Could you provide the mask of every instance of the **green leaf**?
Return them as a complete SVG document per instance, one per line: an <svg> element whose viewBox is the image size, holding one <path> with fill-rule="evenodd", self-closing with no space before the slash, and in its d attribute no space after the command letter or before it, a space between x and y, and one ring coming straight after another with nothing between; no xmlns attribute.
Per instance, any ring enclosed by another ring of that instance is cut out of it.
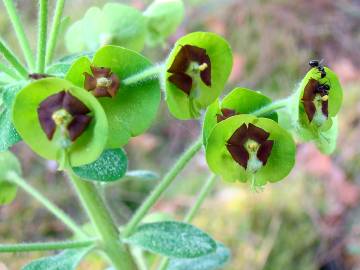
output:
<svg viewBox="0 0 360 270"><path fill-rule="evenodd" d="M156 173L152 171L144 170L135 170L133 171L128 171L125 176L129 178L132 178L136 180L147 181L151 181L159 179L159 175Z"/></svg>
<svg viewBox="0 0 360 270"><path fill-rule="evenodd" d="M4 205L10 203L15 199L17 191L17 185L10 182L9 181L8 177L8 173L13 172L19 174L17 175L22 175L20 162L18 160L15 155L10 152L1 152L0 155L0 205Z"/></svg>
<svg viewBox="0 0 360 270"><path fill-rule="evenodd" d="M214 252L216 249L216 242L210 238L210 236L193 226L189 224L178 222L166 221L164 222L150 223L139 226L135 233L128 238L123 240L126 242L140 247L146 250L166 256L177 258L193 258L202 256Z"/></svg>
<svg viewBox="0 0 360 270"><path fill-rule="evenodd" d="M92 163L88 164L78 167L73 167L73 171L82 178L95 181L108 182L112 182L118 180L124 176L126 172L128 164L128 160L125 152L121 149L109 149L104 151L98 159Z"/></svg>
<svg viewBox="0 0 360 270"><path fill-rule="evenodd" d="M232 68L232 51L227 41L221 37L213 33L203 32L193 32L181 38L175 43L174 47L166 61L166 70L169 69L182 46L187 45L196 46L205 49L210 58L211 64L211 87L207 86L200 80L198 84L191 92L190 96L189 96L168 80L172 73L166 72L165 80L166 100L170 111L173 116L179 119L188 119L200 117L200 111L205 108L216 100L224 89Z"/></svg>
<svg viewBox="0 0 360 270"><path fill-rule="evenodd" d="M67 80L56 78L47 78L41 80L35 81L24 88L17 94L13 109L13 121L16 128L23 139L31 148L35 152L44 158L52 160L56 160L62 164L64 151L62 144L62 137L60 129L57 129L52 140L48 140L40 125L37 112L38 105L49 96L59 92L65 89L70 91L76 97L82 101L90 110L93 118L84 133L66 149L72 166L79 166L90 163L97 159L102 153L107 140L108 129L108 125L105 113L97 100L89 93L83 89L76 87Z"/></svg>
<svg viewBox="0 0 360 270"><path fill-rule="evenodd" d="M131 137L139 135L146 131L155 119L161 99L161 95L159 81L155 78L146 80L127 86L120 83L120 88L117 94L114 98L103 97L98 99L100 102L107 116L109 124L109 138L107 144L107 148L116 148L125 145ZM84 72L91 73L90 68L91 64L98 67L105 67L109 68L122 80L141 72L152 66L151 62L141 55L135 52L121 47L113 46L105 46L96 52L92 63L88 60L82 58L75 62L67 74L66 78L75 84L80 87L84 87Z"/></svg>
<svg viewBox="0 0 360 270"><path fill-rule="evenodd" d="M184 4L182 0L156 0L144 11L143 15L147 18L147 43L152 46L163 43L170 35L174 33L183 20L184 16Z"/></svg>
<svg viewBox="0 0 360 270"><path fill-rule="evenodd" d="M225 96L221 102L216 101L208 107L207 111L205 115L204 123L203 128L203 136L204 144L206 147L207 140L212 130L217 123L217 115L220 114L221 116L221 109L225 109L223 108L234 110L238 114L249 114L271 103L271 99L262 94L258 91L254 91L246 88L236 88ZM276 112L273 112L260 116L271 119L277 122L278 120L278 116Z"/></svg>
<svg viewBox="0 0 360 270"><path fill-rule="evenodd" d="M42 258L34 261L22 268L22 270L75 270L78 265L85 256L91 249L87 248L85 249L76 249L66 250L59 254L55 256L47 257Z"/></svg>
<svg viewBox="0 0 360 270"><path fill-rule="evenodd" d="M208 165L213 172L222 176L227 181L238 181L245 182L250 181L254 178L256 185L260 186L264 185L268 182L275 182L281 180L289 174L295 163L295 154L296 148L295 143L292 137L286 130L282 128L273 120L265 118L260 118L250 115L236 115L218 123L213 129L209 137L206 149L206 157ZM270 133L269 140L273 140L274 144L266 164L254 174L246 170L233 159L226 146L227 142L237 129L244 124L251 123Z"/></svg>
<svg viewBox="0 0 360 270"><path fill-rule="evenodd" d="M2 109L0 109L0 151L5 151L15 144L21 141L21 137L16 130L12 122L11 116L12 114L12 109L15 96L21 89L24 85L24 82L20 82L15 84L4 86L2 92L1 92L3 104L2 105Z"/></svg>
<svg viewBox="0 0 360 270"><path fill-rule="evenodd" d="M216 252L201 257L190 259L171 259L167 270L214 270L219 269L224 266L226 262L230 259L230 250L223 245L218 242Z"/></svg>
<svg viewBox="0 0 360 270"><path fill-rule="evenodd" d="M84 17L80 20L75 22L68 30L65 37L66 45L69 52L74 53L90 50L96 50L101 46L110 44L123 46L140 52L144 47L146 32L146 21L141 12L129 6L117 3L108 3L101 9L97 7L91 7L86 13Z"/></svg>

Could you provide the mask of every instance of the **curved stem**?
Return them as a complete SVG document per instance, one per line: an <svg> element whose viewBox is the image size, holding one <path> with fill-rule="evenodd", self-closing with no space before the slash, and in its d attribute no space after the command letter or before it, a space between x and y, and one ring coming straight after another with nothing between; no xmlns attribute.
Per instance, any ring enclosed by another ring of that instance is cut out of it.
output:
<svg viewBox="0 0 360 270"><path fill-rule="evenodd" d="M7 75L16 80L20 80L21 78L15 71L4 64L2 63L0 63L0 71L3 72Z"/></svg>
<svg viewBox="0 0 360 270"><path fill-rule="evenodd" d="M29 42L25 34L25 33L24 29L17 12L13 0L3 0L4 5L7 11L15 31L17 37L21 48L24 54L26 61L30 68L30 69L34 69L35 65L33 54L31 50Z"/></svg>
<svg viewBox="0 0 360 270"><path fill-rule="evenodd" d="M271 103L249 114L251 114L257 116L261 116L272 112L286 107L288 104L290 100L289 96L288 98L282 99Z"/></svg>
<svg viewBox="0 0 360 270"><path fill-rule="evenodd" d="M82 230L65 212L50 201L43 195L38 191L27 183L27 181L22 178L17 174L13 172L12 172L8 174L8 180L16 184L20 187L26 192L32 196L38 201L45 207L55 216L60 220L71 230L78 236L82 238L86 238L86 235Z"/></svg>
<svg viewBox="0 0 360 270"><path fill-rule="evenodd" d="M65 3L65 0L58 0L56 6L54 14L54 19L52 24L52 28L50 33L49 42L47 46L46 55L46 65L50 64L52 60L58 37L61 23L61 19Z"/></svg>
<svg viewBox="0 0 360 270"><path fill-rule="evenodd" d="M141 83L142 81L155 79L158 78L163 68L163 65L159 64L161 65L155 65L141 72L131 76L123 80L122 83L125 85L129 85Z"/></svg>
<svg viewBox="0 0 360 270"><path fill-rule="evenodd" d="M164 177L163 179L159 184L148 197L139 208L129 222L122 233L123 237L127 237L131 235L134 231L143 218L158 200L162 194L178 175L189 161L190 161L201 148L202 144L202 140L198 139L193 145L189 147L187 151L182 154L177 161L169 171Z"/></svg>
<svg viewBox="0 0 360 270"><path fill-rule="evenodd" d="M205 184L200 191L198 195L194 205L190 208L189 212L186 215L183 221L187 223L191 222L192 220L199 210L205 199L209 194L213 188L216 182L217 176L213 173L207 180ZM165 257L161 262L158 268L158 270L166 270L169 262L169 258Z"/></svg>
<svg viewBox="0 0 360 270"><path fill-rule="evenodd" d="M2 53L4 57L16 70L22 77L27 78L28 74L27 70L26 69L20 62L18 59L10 50L1 39L0 42L0 53Z"/></svg>
<svg viewBox="0 0 360 270"><path fill-rule="evenodd" d="M93 183L83 180L71 172L69 175L74 185L84 207L101 240L101 246L116 270L136 270L136 267L132 257L126 246L121 243L119 239L119 232L108 210Z"/></svg>
<svg viewBox="0 0 360 270"><path fill-rule="evenodd" d="M45 69L45 56L46 52L47 32L47 28L48 6L48 0L39 0L39 24L38 41L37 54L36 69L38 73L43 73Z"/></svg>
<svg viewBox="0 0 360 270"><path fill-rule="evenodd" d="M97 240L98 239L87 239L89 240L75 241L52 242L29 243L15 244L0 244L0 253L12 253L25 252L46 251L50 251L68 249L74 249L86 247L93 245L94 245Z"/></svg>

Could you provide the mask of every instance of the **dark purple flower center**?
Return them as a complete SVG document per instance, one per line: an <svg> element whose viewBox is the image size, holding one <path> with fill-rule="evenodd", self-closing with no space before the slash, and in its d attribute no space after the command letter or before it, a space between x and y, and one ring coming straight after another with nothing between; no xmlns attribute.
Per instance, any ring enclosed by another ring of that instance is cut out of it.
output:
<svg viewBox="0 0 360 270"><path fill-rule="evenodd" d="M91 121L92 117L87 114L91 112L90 111L87 106L69 92L69 91L64 90L48 97L43 101L40 104L37 110L40 124L48 139L52 140L57 127L65 128L67 135L71 141L75 141L85 130Z"/></svg>
<svg viewBox="0 0 360 270"><path fill-rule="evenodd" d="M216 117L217 115L217 121L218 123L228 118L237 114L235 110L231 109L223 108L221 110L221 114L217 114Z"/></svg>
<svg viewBox="0 0 360 270"><path fill-rule="evenodd" d="M227 142L227 148L234 160L240 165L246 169L248 168L248 163L250 158L255 156L262 164L262 166L266 165L268 159L271 153L274 141L268 139L270 134L264 130L250 123L247 126L245 123L237 129Z"/></svg>
<svg viewBox="0 0 360 270"><path fill-rule="evenodd" d="M320 109L323 115L327 118L328 118L328 96L330 87L326 84L322 84L318 81L314 79L310 79L306 86L305 85L304 93L302 99L302 103L303 101L305 111L310 122L312 121L317 110Z"/></svg>
<svg viewBox="0 0 360 270"><path fill-rule="evenodd" d="M175 85L189 96L192 88L193 88L194 80L194 75L200 74L200 78L203 83L208 86L211 86L211 62L209 57L206 52L206 50L199 47L194 46L190 45L183 45L180 50L176 56L171 66L167 71L172 74L169 78L169 81Z"/></svg>
<svg viewBox="0 0 360 270"><path fill-rule="evenodd" d="M115 74L108 68L91 66L92 75L86 72L84 72L85 77L84 86L85 89L93 93L94 96L99 97L114 97L119 89L120 81L116 74Z"/></svg>

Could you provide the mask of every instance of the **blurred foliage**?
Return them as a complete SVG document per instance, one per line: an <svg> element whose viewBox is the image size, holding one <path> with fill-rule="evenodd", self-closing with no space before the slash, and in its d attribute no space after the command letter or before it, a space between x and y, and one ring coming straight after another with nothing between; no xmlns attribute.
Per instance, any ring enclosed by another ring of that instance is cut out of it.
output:
<svg viewBox="0 0 360 270"><path fill-rule="evenodd" d="M227 90L231 90L235 85L263 90L272 97L285 96L292 90L308 69L307 62L313 58L323 59L338 75L344 87L344 105L339 117L340 132L337 151L330 157L323 156L311 145L298 146L297 167L286 181L267 187L263 193L253 193L243 183L231 184L219 183L213 196L209 197L195 223L232 249L232 261L223 269L230 270L249 269L254 270L297 269L301 270L360 269L360 209L359 205L360 165L360 49L360 3L355 0L286 1L282 0L185 0L185 20L175 35L170 38L168 44L158 48L146 48L144 54L154 61L162 61L178 37L192 31L203 30L212 31L225 36L232 46L235 54L234 67ZM162 106L156 122L150 132L132 140L126 149L129 156L129 169L147 169L163 174L177 156L200 133L200 123L193 121L178 121L171 118L166 107ZM35 201L19 190L19 195L13 204L0 208L0 242L58 240L70 237L70 233ZM42 161L21 143L13 148L22 161L25 177L79 222L86 223L86 218L65 178L56 171L55 163ZM157 204L155 211L169 213L179 219L192 203L193 198L208 173L202 153L190 163L186 170L170 188L163 200ZM105 190L109 204L117 221L123 224L158 181L127 181ZM36 38L36 5L24 0L18 0L18 6L34 49ZM17 270L31 259L47 255L43 253L25 254L0 254L0 269ZM74 0L66 4L65 14L71 17L72 22L82 17L90 5L102 6L106 0ZM10 44L17 44L9 21L0 2L0 35ZM83 262L80 269L102 270L106 267L95 255ZM120 2L133 5L142 11L152 1L128 0ZM59 57L66 55L65 44L61 42L57 52ZM51 9L56 1L50 1ZM21 51L15 46L15 52Z"/></svg>

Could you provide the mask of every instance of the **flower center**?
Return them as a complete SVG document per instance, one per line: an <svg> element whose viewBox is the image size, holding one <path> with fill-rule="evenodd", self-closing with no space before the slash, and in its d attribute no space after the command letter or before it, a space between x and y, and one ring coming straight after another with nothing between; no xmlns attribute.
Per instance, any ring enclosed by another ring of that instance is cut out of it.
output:
<svg viewBox="0 0 360 270"><path fill-rule="evenodd" d="M64 126L68 125L71 121L73 117L72 117L70 113L68 113L65 109L61 109L57 111L56 111L52 114L52 118L57 126Z"/></svg>
<svg viewBox="0 0 360 270"><path fill-rule="evenodd" d="M99 77L101 78L97 78L97 87L110 87L112 83L112 80L104 77Z"/></svg>
<svg viewBox="0 0 360 270"><path fill-rule="evenodd" d="M260 144L255 141L251 139L248 139L244 146L246 146L245 147L249 154L249 157L247 165L247 170L253 173L257 172L257 171L263 167L263 163L258 159L257 154L258 151L260 147Z"/></svg>

